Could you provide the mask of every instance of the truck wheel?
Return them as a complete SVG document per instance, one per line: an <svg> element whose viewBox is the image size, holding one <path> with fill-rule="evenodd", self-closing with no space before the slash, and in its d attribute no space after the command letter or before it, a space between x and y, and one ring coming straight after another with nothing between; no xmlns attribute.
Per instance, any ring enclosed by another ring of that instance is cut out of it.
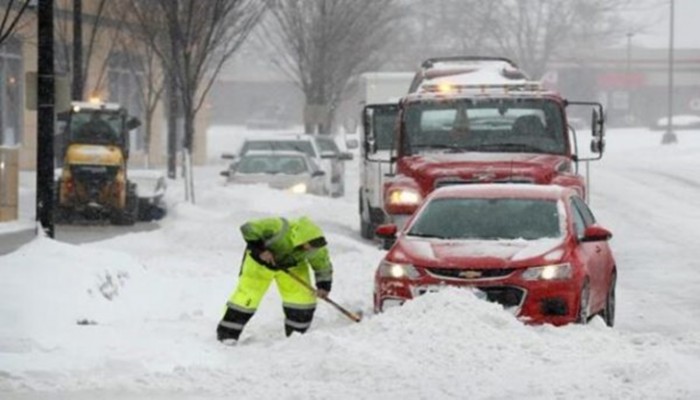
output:
<svg viewBox="0 0 700 400"><path fill-rule="evenodd" d="M374 240L374 231L373 226L369 223L364 221L360 215L360 220L361 234L362 238L370 240Z"/></svg>
<svg viewBox="0 0 700 400"><path fill-rule="evenodd" d="M54 223L59 224L73 224L73 213L71 209L67 207L62 206L60 202L60 192L62 184L62 180L58 179L55 186L54 195Z"/></svg>
<svg viewBox="0 0 700 400"><path fill-rule="evenodd" d="M130 183L126 199L126 203L124 209L120 210L115 210L112 219L112 224L123 226L129 226L134 225L138 218L139 214L139 203L135 187L135 186Z"/></svg>
<svg viewBox="0 0 700 400"><path fill-rule="evenodd" d="M363 215L364 204L363 197L360 190L358 197L359 210L360 228L360 233L362 238L370 240L374 240L374 228L371 223L364 220Z"/></svg>

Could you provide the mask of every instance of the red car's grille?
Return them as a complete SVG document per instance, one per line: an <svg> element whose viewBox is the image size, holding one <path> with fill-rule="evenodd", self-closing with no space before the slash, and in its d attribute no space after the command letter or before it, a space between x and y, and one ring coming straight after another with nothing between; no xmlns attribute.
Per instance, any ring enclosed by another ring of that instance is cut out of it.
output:
<svg viewBox="0 0 700 400"><path fill-rule="evenodd" d="M512 307L517 307L521 305L526 292L522 289L514 287L478 287L478 289L485 293L488 301L497 303L507 308Z"/></svg>
<svg viewBox="0 0 700 400"><path fill-rule="evenodd" d="M475 288L484 293L485 297L487 301L500 304L505 308L515 307L519 307L522 305L526 292L520 288L509 286L494 286L488 287L476 286ZM421 287L416 292L417 295L422 295L431 291L429 288Z"/></svg>
<svg viewBox="0 0 700 400"><path fill-rule="evenodd" d="M428 267L425 270L431 275L438 278L463 279L468 280L491 279L502 278L511 274L515 270L511 268L487 269L462 269L450 268Z"/></svg>

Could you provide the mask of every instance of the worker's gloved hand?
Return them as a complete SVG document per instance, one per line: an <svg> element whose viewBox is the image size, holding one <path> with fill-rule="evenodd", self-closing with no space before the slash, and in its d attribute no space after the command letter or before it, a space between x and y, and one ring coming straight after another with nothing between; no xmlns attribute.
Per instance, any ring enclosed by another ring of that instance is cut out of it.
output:
<svg viewBox="0 0 700 400"><path fill-rule="evenodd" d="M331 290L332 281L322 281L316 283L316 296L319 298L327 298Z"/></svg>
<svg viewBox="0 0 700 400"><path fill-rule="evenodd" d="M272 269L278 269L275 260L274 256L269 250L265 250L261 252L260 252L258 256L263 261L265 265Z"/></svg>
<svg viewBox="0 0 700 400"><path fill-rule="evenodd" d="M264 242L260 241L252 241L247 243L247 247L253 259L267 267L271 269L276 270L276 261L273 254L269 250L265 248Z"/></svg>

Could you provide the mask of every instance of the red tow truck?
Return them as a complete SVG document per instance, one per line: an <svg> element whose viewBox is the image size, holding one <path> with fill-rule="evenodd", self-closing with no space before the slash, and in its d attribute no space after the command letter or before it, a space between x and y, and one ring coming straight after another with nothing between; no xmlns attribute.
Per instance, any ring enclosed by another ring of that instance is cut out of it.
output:
<svg viewBox="0 0 700 400"><path fill-rule="evenodd" d="M362 237L372 238L376 226L390 222L402 226L430 192L441 186L493 182L503 183L552 184L574 188L583 198L587 198L586 181L579 171L579 163L601 159L605 147L603 108L600 103L568 101L556 92L545 89L539 82L529 81L513 62L507 59L482 57L451 57L425 61L416 76L408 94L396 104L371 104L364 108L359 206ZM567 121L567 110L574 106L592 108L590 152L578 148L577 132ZM391 137L390 151L379 151L376 144L386 140ZM374 177L366 171L387 171L380 177Z"/></svg>

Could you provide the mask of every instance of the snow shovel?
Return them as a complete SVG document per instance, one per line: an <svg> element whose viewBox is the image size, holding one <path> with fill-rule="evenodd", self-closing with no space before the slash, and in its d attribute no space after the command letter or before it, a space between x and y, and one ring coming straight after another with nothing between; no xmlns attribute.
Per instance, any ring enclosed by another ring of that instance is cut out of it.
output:
<svg viewBox="0 0 700 400"><path fill-rule="evenodd" d="M335 308L344 315L355 322L360 322L362 318L361 313L354 313L346 309L327 297L321 299L332 305ZM316 293L316 290L305 281L295 274L290 271L286 269L282 269L282 270L301 285L313 292Z"/></svg>

